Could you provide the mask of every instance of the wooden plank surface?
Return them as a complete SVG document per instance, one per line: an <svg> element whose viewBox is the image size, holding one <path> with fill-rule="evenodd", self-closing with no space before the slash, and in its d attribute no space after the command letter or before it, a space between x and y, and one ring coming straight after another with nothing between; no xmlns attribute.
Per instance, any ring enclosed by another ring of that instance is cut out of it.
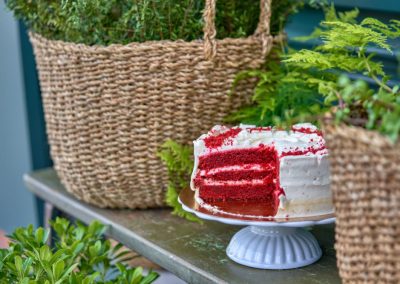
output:
<svg viewBox="0 0 400 284"><path fill-rule="evenodd" d="M337 271L333 245L334 238L333 225L315 226L312 231L317 238L323 250L323 257L314 264L300 269L284 270L261 270L249 268L232 262L225 254L225 250L231 238L241 227L206 221L203 225L192 223L171 215L169 209L133 210L114 210L97 208L81 202L65 191L53 169L46 169L25 175L24 179L27 186L34 194L51 203L66 213L86 223L96 219L109 226L107 234L147 258L163 267L189 283L272 283L276 284L285 283L307 284L318 283L341 283Z"/></svg>

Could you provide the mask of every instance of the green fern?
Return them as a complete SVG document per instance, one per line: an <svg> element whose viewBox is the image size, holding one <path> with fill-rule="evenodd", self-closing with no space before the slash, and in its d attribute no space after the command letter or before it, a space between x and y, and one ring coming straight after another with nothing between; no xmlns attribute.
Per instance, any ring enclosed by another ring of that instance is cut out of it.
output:
<svg viewBox="0 0 400 284"><path fill-rule="evenodd" d="M392 21L389 25L372 18L366 18L359 24L353 24L341 22L323 22L322 24L326 29L321 35L322 43L313 50L303 50L288 55L287 59L282 61L290 68L306 72L311 68L321 71L331 72L344 71L351 73L359 72L371 79L378 85L378 90L374 91L368 88L366 84L362 84L359 80L354 82L341 76L341 82L338 77L332 82L320 81L319 86L319 92L326 97L324 102L334 104L339 104L339 108L335 108L336 121L343 121L349 123L356 123L369 129L375 129L388 136L395 142L400 132L400 99L399 86L392 87L388 85L389 78L384 71L382 63L374 61L374 54L367 55L367 47L378 47L392 52L388 39L400 36L399 21ZM354 109L363 115L354 120ZM323 87L330 84L330 91ZM364 123L359 122L364 117Z"/></svg>
<svg viewBox="0 0 400 284"><path fill-rule="evenodd" d="M178 202L178 198L180 190L179 190L170 183L167 188L166 201L169 206L173 208L172 214L186 219L187 220L200 223L202 225L203 221L194 215L182 209L182 205Z"/></svg>
<svg viewBox="0 0 400 284"><path fill-rule="evenodd" d="M392 52L388 39L400 37L400 21L394 19L387 24L372 18L366 18L358 25L355 19L358 14L358 9L338 14L332 5L326 12L325 19L308 39L319 39L316 46L309 50L305 49L298 51L290 50L286 53L281 54L282 64L268 63L266 70L256 71L248 71L238 76L237 81L247 76L259 79L253 95L253 105L241 109L228 117L230 121L252 122L261 125L268 124L273 125L288 126L294 123L307 121L317 123L326 118L333 117L336 123L340 122L364 127L372 130L376 130L389 137L392 141L396 141L400 133L400 86L392 86L388 84L389 76L385 73L383 64L374 60L374 54L367 54L367 48L376 47ZM346 74L341 72L363 74L366 80L350 80ZM379 86L377 90L371 88L367 83L366 78L373 81Z"/></svg>
<svg viewBox="0 0 400 284"><path fill-rule="evenodd" d="M366 61L360 60L360 58L354 56L351 52L346 50L341 52L320 52L318 48L314 50L308 50L304 49L292 54L289 54L283 62L289 66L293 66L300 67L300 64L302 69L317 68L322 71L331 70L335 69L344 71L349 72L360 72L362 73L368 71L368 67L372 69L376 75L384 75L383 66L381 62L375 62L371 60Z"/></svg>
<svg viewBox="0 0 400 284"><path fill-rule="evenodd" d="M191 213L184 211L178 201L178 197L181 190L189 187L190 175L193 169L193 157L192 159L193 147L182 145L172 140L167 140L161 147L157 155L158 155L167 167L169 177L169 181L167 189L166 200L167 205L173 208L173 214L187 219L187 220L202 223L202 221Z"/></svg>
<svg viewBox="0 0 400 284"><path fill-rule="evenodd" d="M327 27L327 31L323 32L320 36L325 43L319 47L323 50L330 51L342 50L345 48L350 48L363 49L368 46L375 45L387 50L390 51L390 47L387 43L387 33L382 33L383 29L380 29L380 31L375 30L375 26L365 27L361 25L346 23L337 21L335 22L322 22L323 26ZM389 26L386 27L389 29Z"/></svg>
<svg viewBox="0 0 400 284"><path fill-rule="evenodd" d="M390 23L391 23L389 26L378 20L373 18L367 18L362 21L360 25L372 28L385 35L392 38L398 37L400 32L400 21L396 20L391 20Z"/></svg>
<svg viewBox="0 0 400 284"><path fill-rule="evenodd" d="M327 22L339 22L337 21L353 24L357 23L356 22L356 20L359 15L359 10L356 8L352 10L338 13L335 8L333 3L330 5L323 5L322 8L324 12L325 17L324 21ZM307 36L303 36L295 37L295 40L302 41L306 41L310 40L317 39L321 36L324 30L325 30L323 26L317 26L311 34Z"/></svg>
<svg viewBox="0 0 400 284"><path fill-rule="evenodd" d="M330 74L323 74L321 78L316 74L304 72L296 72L296 70L289 70L284 64L279 64L272 60L268 60L267 71L263 70L253 70L240 73L235 79L234 86L240 81L249 77L256 77L258 81L252 97L253 104L245 107L234 113L226 117L226 121L234 123L241 122L247 124L253 124L261 126L278 125L286 128L293 124L302 120L309 120L320 113L326 110L321 96L317 96L318 90L318 83L312 80L318 79L323 80L327 77L334 76Z"/></svg>

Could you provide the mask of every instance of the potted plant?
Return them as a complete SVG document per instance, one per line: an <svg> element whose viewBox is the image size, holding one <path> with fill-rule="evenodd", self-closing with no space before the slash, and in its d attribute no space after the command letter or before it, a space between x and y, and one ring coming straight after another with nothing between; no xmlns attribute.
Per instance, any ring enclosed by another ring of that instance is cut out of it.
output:
<svg viewBox="0 0 400 284"><path fill-rule="evenodd" d="M50 225L56 234L56 238L50 239L50 229L46 230L40 227L35 230L32 225L25 228L17 228L9 237L11 241L8 249L0 249L0 283L38 283L51 284L68 283L72 284L109 283L118 283L122 284L129 283L148 284L154 282L158 277L157 273L151 271L145 276L141 267L131 268L125 264L127 260L131 259L130 252L126 250L121 250L122 244L112 246L110 241L102 239L107 227L97 222L92 222L88 227L78 222L75 226L65 219L58 218ZM49 242L53 242L53 246L49 246Z"/></svg>
<svg viewBox="0 0 400 284"><path fill-rule="evenodd" d="M400 282L399 238L400 196L400 144L398 140L400 132L400 86L392 83L381 62L376 61L373 53L368 52L371 47L393 52L388 39L400 37L400 21L392 20L387 24L373 18L367 18L358 23L356 19L358 15L358 9L337 14L333 6L326 10L326 18L310 37L302 38L316 40L314 48L297 51L290 50L281 55L282 61L279 65L270 61L265 70L248 71L239 75L237 80L250 77L259 79L252 98L253 104L234 113L229 117L230 121L287 127L295 123L307 121L317 123L323 128L330 152L331 172L331 186L333 193L336 216L336 247L339 271L344 282ZM361 73L362 77L350 76Z"/></svg>
<svg viewBox="0 0 400 284"><path fill-rule="evenodd" d="M167 174L156 155L159 145L169 137L182 143L190 141L200 133L214 124L220 122L229 111L237 108L245 102L253 86L251 81L243 82L236 98L230 98L226 95L237 72L262 65L273 44L274 38L288 15L301 4L291 0L276 1L271 5L271 0L254 0L246 2L235 0L224 1L202 0L157 1L153 0L125 1L39 1L8 0L7 5L29 28L39 74L48 138L55 168L65 188L84 201L103 207L115 207L144 208L164 205Z"/></svg>

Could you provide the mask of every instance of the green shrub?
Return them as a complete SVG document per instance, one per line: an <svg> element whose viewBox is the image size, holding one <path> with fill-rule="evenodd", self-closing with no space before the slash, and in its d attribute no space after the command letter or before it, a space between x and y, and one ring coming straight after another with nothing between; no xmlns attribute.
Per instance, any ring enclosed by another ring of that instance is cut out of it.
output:
<svg viewBox="0 0 400 284"><path fill-rule="evenodd" d="M63 283L74 284L83 284L100 283L109 284L113 283L120 284L130 283L145 284L151 283L158 277L157 273L151 271L144 277L142 267L131 268L123 264L131 258L128 251L122 249L122 245L111 246L110 241L102 238L107 227L97 222L93 222L88 226L78 223L74 225L65 219L58 218L51 224L58 237L54 239L54 247L48 245L50 231L40 228L34 230L32 224L26 228L19 228L10 236L11 242L9 249L0 249L0 284L11 284L16 283L25 284L59 284Z"/></svg>
<svg viewBox="0 0 400 284"><path fill-rule="evenodd" d="M73 0L62 0L58 1L44 0L27 1L23 0L6 0L8 8L32 30L42 35L46 38L78 43L108 45L114 43L126 44L130 42L141 42L149 40L192 40L202 38L203 32L203 26L202 11L204 7L205 0ZM235 38L252 34L257 25L259 16L259 0L218 0L217 5L217 13L216 18L217 34L219 38L231 37ZM295 0L273 1L272 32L277 33L283 25L287 18L296 8L302 4Z"/></svg>

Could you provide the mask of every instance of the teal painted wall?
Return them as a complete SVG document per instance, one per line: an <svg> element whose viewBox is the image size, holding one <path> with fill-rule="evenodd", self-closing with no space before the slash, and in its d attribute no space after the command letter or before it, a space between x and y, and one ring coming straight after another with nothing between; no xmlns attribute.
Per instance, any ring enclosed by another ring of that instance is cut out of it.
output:
<svg viewBox="0 0 400 284"><path fill-rule="evenodd" d="M31 223L36 224L36 213L33 196L25 188L22 181L22 175L31 169L31 158L29 142L28 121L26 113L25 95L20 47L18 24L9 12L5 10L4 1L0 1L0 229L10 232L17 226L23 226Z"/></svg>
<svg viewBox="0 0 400 284"><path fill-rule="evenodd" d="M385 22L387 22L391 19L400 19L400 0L334 0L335 6L338 11L347 11L357 7L360 11L359 20L368 17L373 17ZM303 48L307 48L313 45L313 42L302 42L296 41L295 37L300 36L308 35L312 32L314 28L323 18L323 11L310 8L306 8L299 13L293 16L285 29L289 37L289 43L291 47L299 49ZM395 40L391 40L393 54L381 49L371 49L371 52L377 53L375 58L383 63L388 74L392 75L392 84L400 84L400 77L397 57L400 57L400 39ZM355 74L353 77L357 77Z"/></svg>

